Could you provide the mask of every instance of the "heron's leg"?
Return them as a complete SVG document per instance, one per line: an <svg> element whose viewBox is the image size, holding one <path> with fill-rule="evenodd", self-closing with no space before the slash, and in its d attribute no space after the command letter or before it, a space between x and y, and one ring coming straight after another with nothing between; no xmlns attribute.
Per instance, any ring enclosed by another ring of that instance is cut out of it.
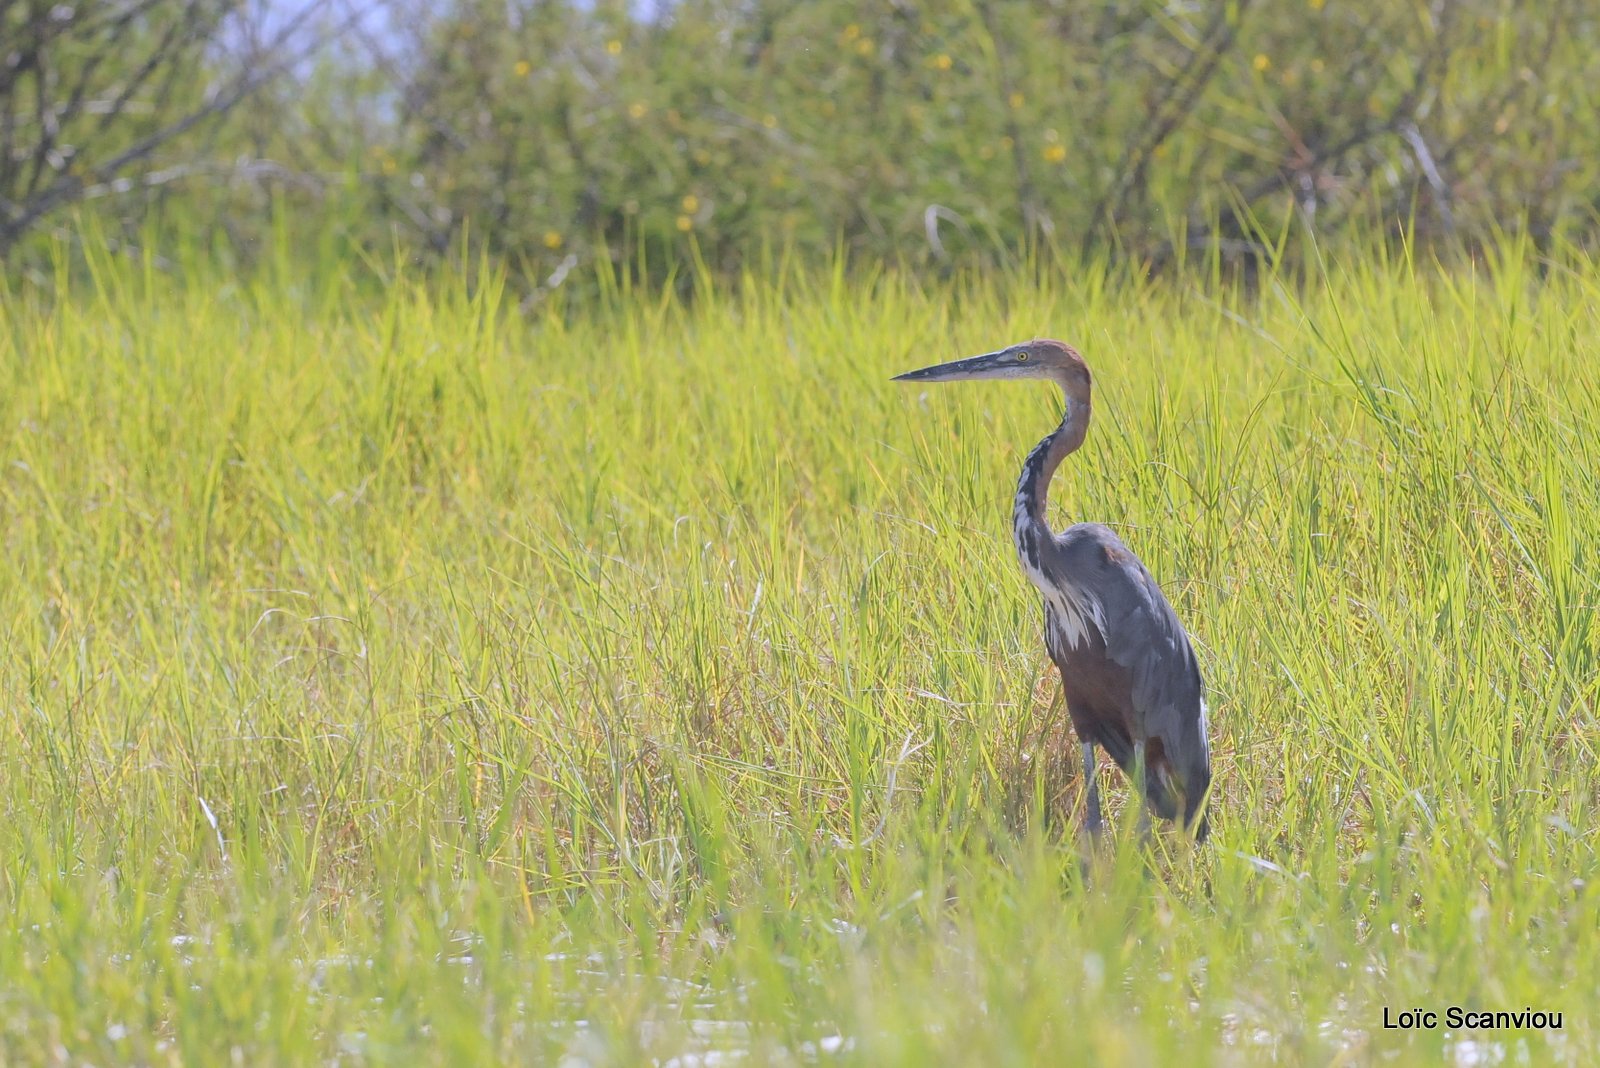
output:
<svg viewBox="0 0 1600 1068"><path fill-rule="evenodd" d="M1082 742L1081 747L1084 777L1086 788L1086 826L1090 834L1097 838L1102 834L1103 823L1098 785L1097 767L1094 742Z"/></svg>

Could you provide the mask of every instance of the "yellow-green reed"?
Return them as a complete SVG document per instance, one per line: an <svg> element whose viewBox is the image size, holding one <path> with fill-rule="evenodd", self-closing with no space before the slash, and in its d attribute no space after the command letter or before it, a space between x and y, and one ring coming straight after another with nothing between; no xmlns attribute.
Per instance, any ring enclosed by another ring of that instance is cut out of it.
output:
<svg viewBox="0 0 1600 1068"><path fill-rule="evenodd" d="M887 272L782 270L680 299L605 277L597 306L519 305L487 272L420 279L371 265L295 270L290 253L254 280L230 279L196 259L173 270L108 258L0 294L0 1058L9 1063L631 1063L683 1054L747 1052L755 1063L1436 1063L1442 1055L1588 1063L1600 1053L1600 886L1596 885L1600 269L1575 251L1543 259L1513 244L1474 268L1351 255L1303 281L1263 275L1249 292L1197 273L1148 284L1100 266L920 283ZM1086 879L1074 831L1079 783L1035 597L1015 567L1006 521L1017 464L1058 415L1058 397L1037 383L906 388L891 373L1044 333L1078 343L1097 375L1096 421L1052 493L1057 521L1105 520L1144 558L1191 629L1212 693L1215 837L1200 853L1162 833L1143 847L1128 825ZM1384 1030L1383 1011L1451 1006L1562 1011L1559 1033Z"/></svg>

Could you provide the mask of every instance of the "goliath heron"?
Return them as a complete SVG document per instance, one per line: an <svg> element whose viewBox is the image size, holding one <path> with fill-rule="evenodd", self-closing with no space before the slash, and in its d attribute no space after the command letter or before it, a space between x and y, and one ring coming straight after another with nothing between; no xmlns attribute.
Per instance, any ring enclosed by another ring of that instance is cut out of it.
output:
<svg viewBox="0 0 1600 1068"><path fill-rule="evenodd" d="M1045 644L1061 675L1069 715L1080 742L1087 793L1087 829L1098 837L1102 828L1094 746L1102 746L1136 785L1142 776L1145 804L1166 820L1178 819L1203 842L1209 827L1204 812L1211 777L1202 676L1185 630L1147 569L1108 526L1091 523L1077 524L1056 535L1046 520L1047 488L1058 465L1084 442L1091 415L1091 375L1079 352L1058 340L1040 339L982 355L900 374L895 380L924 382L1035 378L1056 382L1065 394L1065 411L1060 425L1030 452L1023 465L1014 501L1013 536L1022 568L1044 597Z"/></svg>

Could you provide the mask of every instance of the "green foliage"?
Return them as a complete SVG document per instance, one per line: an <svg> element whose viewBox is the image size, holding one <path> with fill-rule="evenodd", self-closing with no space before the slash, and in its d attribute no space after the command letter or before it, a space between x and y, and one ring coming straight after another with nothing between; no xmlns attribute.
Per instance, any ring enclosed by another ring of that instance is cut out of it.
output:
<svg viewBox="0 0 1600 1068"><path fill-rule="evenodd" d="M657 265L703 257L715 270L734 272L767 243L824 259L837 248L928 265L944 260L1006 261L1029 242L1066 249L1113 247L1139 260L1181 260L1190 244L1259 259L1257 224L1274 234L1298 213L1327 236L1354 220L1404 226L1428 238L1483 240L1497 228L1525 228L1541 241L1566 227L1588 233L1599 174L1600 117L1591 88L1600 77L1600 20L1583 4L1458 0L1430 5L1301 0L1156 5L1122 2L766 3L671 3L670 17L638 22L620 6L461 1L417 27L413 64L391 89L403 103L390 125L363 128L369 205L347 219L359 227L381 220L440 250L463 230L545 280L575 253L579 262L645 251ZM349 94L344 110L369 116L372 84Z"/></svg>
<svg viewBox="0 0 1600 1068"><path fill-rule="evenodd" d="M249 263L282 221L300 243L335 241L387 256L396 242L446 261L462 244L506 262L521 294L535 298L595 274L597 262L652 265L658 276L701 263L725 278L762 265L773 248L816 265L839 253L947 273L962 266L1014 267L1019 257L1109 255L1159 269L1216 248L1253 270L1310 248L1273 249L1275 233L1309 231L1323 242L1384 228L1439 249L1490 247L1505 232L1591 245L1600 176L1600 18L1585 0L1461 0L1391 5L1340 0L1226 0L1154 4L1139 0L938 0L930 4L692 0L664 3L648 18L634 4L469 0L413 7L390 0L364 29L313 0L284 40L230 0L183 0L182 4L87 4L0 83L0 251L31 226L37 238L8 259L32 267L49 254L44 224L84 197L126 244L154 240L164 253L208 242ZM239 106L189 127L187 117L249 86ZM110 169L126 148L158 134L160 150ZM187 27L169 59L150 63L173 26ZM20 41L24 6L11 5L6 25ZM27 6L30 25L57 26L41 7ZM125 28L107 12L145 11ZM269 42L241 52L233 38ZM129 89L129 107L106 112Z"/></svg>
<svg viewBox="0 0 1600 1068"><path fill-rule="evenodd" d="M246 284L191 263L184 277L97 255L83 285L7 290L0 328L0 710L0 1058L9 1063L552 1063L565 1054L620 1065L704 1049L750 1049L758 1062L819 1058L864 1063L1247 1063L1466 1057L1464 1039L1526 1044L1533 1062L1589 1063L1597 1056L1596 635L1600 372L1600 271L1577 252L1542 261L1512 243L1487 271L1444 272L1406 260L1340 259L1303 287L1269 277L1248 297L1218 282L1139 282L1091 265L921 284L798 270L681 300L602 274L595 307L518 313L490 272L478 281L303 274L288 251ZM1058 412L1044 386L900 387L890 373L1042 332L1077 340L1098 374L1095 426L1053 493L1060 523L1088 517L1114 523L1160 579L1193 631L1213 693L1215 839L1204 851L1123 831L1087 881L1071 833L1079 785L1032 594L1016 569L1006 523L1016 465ZM1562 1036L1383 1031L1384 1005L1563 1010Z"/></svg>

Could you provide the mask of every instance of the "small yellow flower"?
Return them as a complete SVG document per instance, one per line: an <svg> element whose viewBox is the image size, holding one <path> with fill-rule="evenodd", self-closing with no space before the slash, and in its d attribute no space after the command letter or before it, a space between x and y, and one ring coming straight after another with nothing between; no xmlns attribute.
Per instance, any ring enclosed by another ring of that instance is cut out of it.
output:
<svg viewBox="0 0 1600 1068"><path fill-rule="evenodd" d="M684 214L693 216L699 209L699 202L697 196L691 193L683 197L681 201L681 208Z"/></svg>
<svg viewBox="0 0 1600 1068"><path fill-rule="evenodd" d="M1325 66L1324 61L1320 58L1313 58L1309 65L1312 72L1319 73L1323 71Z"/></svg>
<svg viewBox="0 0 1600 1068"><path fill-rule="evenodd" d="M874 53L875 47L873 41L869 38L862 38L856 42L856 49L858 53L863 56L868 56Z"/></svg>
<svg viewBox="0 0 1600 1068"><path fill-rule="evenodd" d="M1263 53L1257 53L1251 64L1256 72L1264 72L1270 68L1271 62L1269 58Z"/></svg>
<svg viewBox="0 0 1600 1068"><path fill-rule="evenodd" d="M1024 95L1018 91L1013 91L1009 96L1009 106L1015 110L1023 107L1025 100Z"/></svg>
<svg viewBox="0 0 1600 1068"><path fill-rule="evenodd" d="M636 120L641 119L647 114L647 107L643 102L635 101L629 107L628 112L631 118Z"/></svg>
<svg viewBox="0 0 1600 1068"><path fill-rule="evenodd" d="M1003 149L1009 151L1014 147L1014 139L1008 135L1002 137L1000 140L1000 144Z"/></svg>
<svg viewBox="0 0 1600 1068"><path fill-rule="evenodd" d="M779 189L784 188L786 184L786 180L785 176L782 172L774 171L769 175L769 185L773 188Z"/></svg>
<svg viewBox="0 0 1600 1068"><path fill-rule="evenodd" d="M608 54L614 56L619 55L622 51L623 46L621 41L617 39L612 39L607 42L605 47Z"/></svg>
<svg viewBox="0 0 1600 1068"><path fill-rule="evenodd" d="M676 228L681 232L689 232L693 227L693 221L689 216L680 214L676 220Z"/></svg>
<svg viewBox="0 0 1600 1068"><path fill-rule="evenodd" d="M520 78L527 77L531 70L531 63L526 60L519 60L514 65L514 72L516 76Z"/></svg>
<svg viewBox="0 0 1600 1068"><path fill-rule="evenodd" d="M382 161L381 168L384 174L394 174L397 170L397 162L391 157L386 156Z"/></svg>
<svg viewBox="0 0 1600 1068"><path fill-rule="evenodd" d="M1067 154L1066 149L1063 145L1057 144L1050 144L1043 149L1043 158L1047 161L1053 163L1059 163L1065 160Z"/></svg>
<svg viewBox="0 0 1600 1068"><path fill-rule="evenodd" d="M1313 11L1321 11L1325 5L1325 0L1308 0L1309 6Z"/></svg>
<svg viewBox="0 0 1600 1068"><path fill-rule="evenodd" d="M994 146L985 144L979 147L978 154L981 160L988 160L992 159L995 153Z"/></svg>
<svg viewBox="0 0 1600 1068"><path fill-rule="evenodd" d="M764 115L761 121L763 126L769 129L773 129L777 127L778 121L775 115L769 113Z"/></svg>
<svg viewBox="0 0 1600 1068"><path fill-rule="evenodd" d="M934 67L941 71L949 71L953 65L953 60L951 56L947 54L942 53L933 58L933 63Z"/></svg>
<svg viewBox="0 0 1600 1068"><path fill-rule="evenodd" d="M694 150L692 157L697 165L704 166L708 165L711 161L711 154L703 148Z"/></svg>
<svg viewBox="0 0 1600 1068"><path fill-rule="evenodd" d="M846 26L841 33L841 39L847 42L855 40L860 34L860 26L852 22Z"/></svg>
<svg viewBox="0 0 1600 1068"><path fill-rule="evenodd" d="M1164 158L1168 153L1169 149L1166 142L1161 142L1156 145L1152 151L1153 158L1158 159Z"/></svg>
<svg viewBox="0 0 1600 1068"><path fill-rule="evenodd" d="M564 242L563 236L559 232L552 230L547 230L543 236L543 242L546 248L552 250L557 250L561 248Z"/></svg>

